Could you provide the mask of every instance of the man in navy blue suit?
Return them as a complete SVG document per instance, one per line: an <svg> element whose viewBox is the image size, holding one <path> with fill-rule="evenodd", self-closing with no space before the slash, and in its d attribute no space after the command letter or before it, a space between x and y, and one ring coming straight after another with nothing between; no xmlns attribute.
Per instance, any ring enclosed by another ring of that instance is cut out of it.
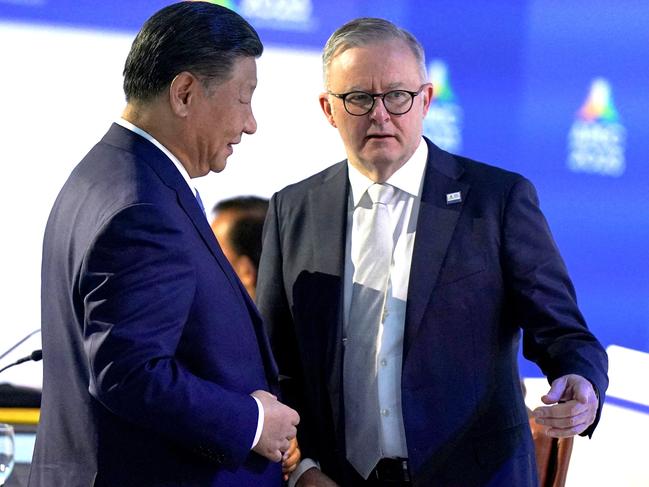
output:
<svg viewBox="0 0 649 487"><path fill-rule="evenodd" d="M235 12L206 2L182 2L162 9L147 21L134 41L123 72L127 106L121 117L71 174L55 202L45 231L42 270L42 320L44 367L42 408L29 486L203 486L282 485L280 462L296 432L298 413L277 401L278 381L277 369L257 310L225 258L211 230L191 178L221 171L244 133L253 134L257 128L250 104L256 84L256 60L263 48L255 30Z"/></svg>
<svg viewBox="0 0 649 487"><path fill-rule="evenodd" d="M522 176L445 152L422 136L422 126L435 88L427 80L423 48L411 34L382 19L356 19L337 30L326 44L323 56L326 90L319 99L328 122L339 131L348 159L273 195L266 220L256 302L267 321L287 400L301 414L299 441L304 459L292 477L301 486L340 484L350 486L530 487L537 484L534 451L517 371L517 354L522 329L524 354L541 367L552 385L535 415L554 436L591 435L597 422L607 385L607 354L588 329L576 303L573 286L541 212L533 185Z"/></svg>

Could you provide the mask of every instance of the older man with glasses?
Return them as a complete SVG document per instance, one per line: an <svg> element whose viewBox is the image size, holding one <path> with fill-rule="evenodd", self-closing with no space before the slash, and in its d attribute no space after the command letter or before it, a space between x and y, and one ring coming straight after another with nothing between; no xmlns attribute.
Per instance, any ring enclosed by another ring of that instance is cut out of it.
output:
<svg viewBox="0 0 649 487"><path fill-rule="evenodd" d="M522 329L525 354L542 368L552 385L536 415L554 436L591 435L597 422L607 385L607 359L603 348L589 331L576 303L573 287L539 206L533 185L522 176L445 152L422 136L422 126L435 88L427 81L423 48L411 34L382 19L362 18L349 22L334 33L325 46L323 60L326 91L319 98L323 112L344 143L348 159L273 195L267 216L257 292L258 305L267 321L287 403L299 410L302 420L298 434L304 460L290 479L300 485L533 486L537 484L532 440L518 378L517 353Z"/></svg>

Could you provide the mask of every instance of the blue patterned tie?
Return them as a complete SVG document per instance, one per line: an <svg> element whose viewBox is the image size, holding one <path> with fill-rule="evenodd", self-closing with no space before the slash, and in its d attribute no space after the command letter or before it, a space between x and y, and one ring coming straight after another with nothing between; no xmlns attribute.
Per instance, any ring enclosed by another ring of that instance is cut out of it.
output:
<svg viewBox="0 0 649 487"><path fill-rule="evenodd" d="M206 214L205 208L203 204L202 200L199 193L197 189L195 189L195 196L198 204L200 208L204 215Z"/></svg>

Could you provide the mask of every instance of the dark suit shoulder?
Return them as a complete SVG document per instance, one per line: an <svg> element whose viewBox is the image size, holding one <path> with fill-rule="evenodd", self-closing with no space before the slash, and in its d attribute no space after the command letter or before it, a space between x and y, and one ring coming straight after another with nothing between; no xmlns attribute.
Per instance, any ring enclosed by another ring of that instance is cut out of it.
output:
<svg viewBox="0 0 649 487"><path fill-rule="evenodd" d="M515 181L524 178L521 174L499 167L460 156L455 156L460 164L464 167L467 174L473 177L477 177L487 179L501 179L504 181Z"/></svg>
<svg viewBox="0 0 649 487"><path fill-rule="evenodd" d="M329 182L336 177L346 176L346 165L347 161L343 160L301 181L287 186L278 192L278 197L282 199L293 200L302 198L311 190ZM342 170L344 174L340 174Z"/></svg>
<svg viewBox="0 0 649 487"><path fill-rule="evenodd" d="M466 157L450 153L438 147L425 137L429 150L428 163L431 168L450 178L462 181L470 184L472 188L484 186L492 191L496 191L498 189L506 191L520 181L526 180L526 178L520 174L492 165Z"/></svg>

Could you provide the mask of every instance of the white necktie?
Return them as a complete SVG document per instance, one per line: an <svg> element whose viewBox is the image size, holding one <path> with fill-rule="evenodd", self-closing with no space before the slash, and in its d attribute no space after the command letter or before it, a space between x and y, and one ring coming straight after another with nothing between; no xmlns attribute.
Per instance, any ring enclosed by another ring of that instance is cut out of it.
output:
<svg viewBox="0 0 649 487"><path fill-rule="evenodd" d="M356 209L364 212L359 218L358 244L360 251L354 274L350 314L346 330L343 370L346 448L347 458L361 476L367 478L381 457L380 442L380 422L377 377L377 343L380 337L380 328L392 256L393 240L387 204L394 190L393 186L382 184L373 184L367 191L372 203L372 210Z"/></svg>

